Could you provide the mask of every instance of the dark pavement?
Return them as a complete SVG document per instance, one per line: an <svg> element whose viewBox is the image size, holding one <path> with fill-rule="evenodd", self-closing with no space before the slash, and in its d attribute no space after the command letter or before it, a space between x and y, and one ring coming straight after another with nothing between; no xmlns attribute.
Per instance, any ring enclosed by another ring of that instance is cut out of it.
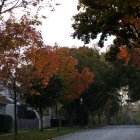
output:
<svg viewBox="0 0 140 140"><path fill-rule="evenodd" d="M95 129L91 129L83 131L68 135L57 138L54 140L140 140L140 126L130 125L127 125L123 126L108 126L100 128Z"/></svg>

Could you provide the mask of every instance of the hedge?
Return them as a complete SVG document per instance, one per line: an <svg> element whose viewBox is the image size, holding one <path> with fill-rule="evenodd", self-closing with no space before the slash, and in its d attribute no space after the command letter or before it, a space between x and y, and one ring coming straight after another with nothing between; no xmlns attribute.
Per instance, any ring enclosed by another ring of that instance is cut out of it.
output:
<svg viewBox="0 0 140 140"><path fill-rule="evenodd" d="M12 128L12 117L8 115L2 114L0 114L0 132L7 132L11 130Z"/></svg>

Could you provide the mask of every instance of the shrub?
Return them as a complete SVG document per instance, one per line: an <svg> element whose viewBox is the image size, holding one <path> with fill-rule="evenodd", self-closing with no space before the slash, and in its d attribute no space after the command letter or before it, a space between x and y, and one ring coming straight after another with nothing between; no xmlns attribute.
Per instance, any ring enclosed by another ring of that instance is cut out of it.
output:
<svg viewBox="0 0 140 140"><path fill-rule="evenodd" d="M31 110L27 110L26 113L26 119L36 119L37 118L35 112Z"/></svg>
<svg viewBox="0 0 140 140"><path fill-rule="evenodd" d="M37 118L35 112L31 110L23 110L23 111L18 113L18 119L36 119Z"/></svg>
<svg viewBox="0 0 140 140"><path fill-rule="evenodd" d="M37 117L34 111L33 110L29 110L28 111L27 106L23 105L20 105L18 108L18 115L17 113L18 119L36 119Z"/></svg>
<svg viewBox="0 0 140 140"><path fill-rule="evenodd" d="M51 119L51 127L57 127L58 125L58 119Z"/></svg>
<svg viewBox="0 0 140 140"><path fill-rule="evenodd" d="M61 120L61 124L64 128L64 126L68 126L69 122L68 120Z"/></svg>
<svg viewBox="0 0 140 140"><path fill-rule="evenodd" d="M12 117L8 115L0 114L0 132L7 132L11 130L12 128Z"/></svg>

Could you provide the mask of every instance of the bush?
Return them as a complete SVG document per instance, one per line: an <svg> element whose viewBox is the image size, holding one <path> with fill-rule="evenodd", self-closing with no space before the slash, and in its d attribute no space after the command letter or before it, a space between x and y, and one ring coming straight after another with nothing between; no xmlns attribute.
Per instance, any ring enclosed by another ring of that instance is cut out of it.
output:
<svg viewBox="0 0 140 140"><path fill-rule="evenodd" d="M37 118L35 112L31 110L21 110L23 111L19 111L18 114L18 119L36 119Z"/></svg>
<svg viewBox="0 0 140 140"><path fill-rule="evenodd" d="M26 114L25 118L28 119L36 119L37 118L35 112L31 110L27 110L26 113Z"/></svg>
<svg viewBox="0 0 140 140"><path fill-rule="evenodd" d="M18 112L17 113L18 119L36 119L37 117L34 111L32 110L28 110L26 105L21 105L19 106L18 107Z"/></svg>
<svg viewBox="0 0 140 140"><path fill-rule="evenodd" d="M61 124L64 128L64 126L68 126L69 122L68 120L61 120Z"/></svg>
<svg viewBox="0 0 140 140"><path fill-rule="evenodd" d="M58 125L58 119L51 119L51 127L57 127Z"/></svg>
<svg viewBox="0 0 140 140"><path fill-rule="evenodd" d="M57 119L51 119L51 127L57 127L59 122L60 121ZM69 122L68 120L60 120L61 121L60 124L62 127L68 126Z"/></svg>
<svg viewBox="0 0 140 140"><path fill-rule="evenodd" d="M0 114L0 132L7 132L11 130L12 128L12 117L8 115L6 115Z"/></svg>

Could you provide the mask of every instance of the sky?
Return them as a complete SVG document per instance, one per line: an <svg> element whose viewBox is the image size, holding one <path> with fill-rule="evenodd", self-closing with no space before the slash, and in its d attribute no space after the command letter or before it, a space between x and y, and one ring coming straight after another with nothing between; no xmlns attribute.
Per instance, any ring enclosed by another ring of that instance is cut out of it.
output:
<svg viewBox="0 0 140 140"><path fill-rule="evenodd" d="M74 22L72 19L72 17L78 13L77 8L78 0L55 0L50 3L55 2L61 3L60 4L59 6L55 6L55 11L52 12L50 8L43 6L46 8L41 8L40 14L43 15L47 16L47 18L43 20L42 21L42 26L38 27L39 30L41 30L45 45L55 45L55 43L59 44L57 45L62 47L64 46L71 47L75 46L77 47L85 45L83 44L85 43L77 39L73 39L71 36L74 31L72 27L71 27ZM113 37L109 37L108 41L105 42L105 47L101 50L105 51L106 50L106 46L110 45L112 43ZM90 44L86 44L90 47L96 46L94 45L98 43L99 37L98 35L97 39L93 40ZM15 11L16 17L20 17L21 13L22 12L17 10ZM34 10L31 6L31 13L34 14ZM10 15L6 16L9 17L9 16Z"/></svg>
<svg viewBox="0 0 140 140"><path fill-rule="evenodd" d="M45 9L41 12L46 13L47 11L47 20L46 18L43 22L43 24L40 29L41 29L45 44L49 45L53 45L56 43L60 46L66 46L70 47L75 46L83 46L84 44L83 42L77 39L73 39L71 36L71 35L74 31L72 27L71 26L74 21L72 21L72 16L73 16L78 13L77 8L78 0L57 0L61 2L61 5L55 7L55 11L51 12L48 9L48 11ZM112 36L105 44L105 46L110 45L108 44L112 43ZM89 46L93 46L93 43L96 44L99 37L98 38L93 41L93 42L89 44Z"/></svg>
<svg viewBox="0 0 140 140"><path fill-rule="evenodd" d="M55 41L58 45L63 46L83 45L84 43L81 41L72 39L71 34L74 32L71 26L72 22L73 24L72 17L72 16L76 14L78 12L77 10L77 6L78 0L61 0L61 5L55 7L55 11L51 12L47 15L47 19L43 22L43 24L41 28L45 43L50 45L54 45L55 43Z"/></svg>

